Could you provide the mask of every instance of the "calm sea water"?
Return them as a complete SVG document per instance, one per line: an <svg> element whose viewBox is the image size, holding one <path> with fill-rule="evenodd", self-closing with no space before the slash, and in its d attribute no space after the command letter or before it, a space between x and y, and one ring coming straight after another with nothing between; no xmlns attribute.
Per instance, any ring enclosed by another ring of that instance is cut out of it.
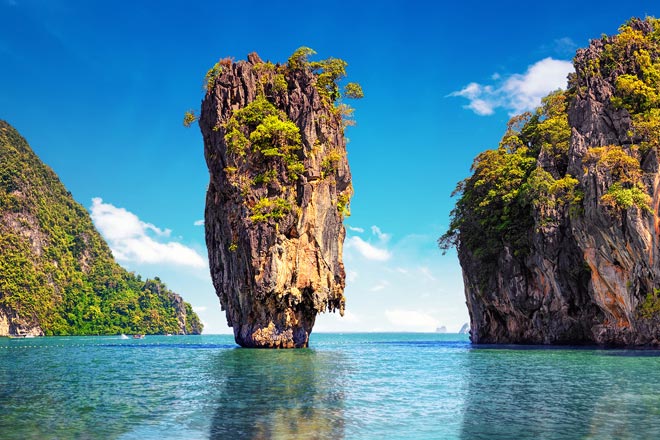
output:
<svg viewBox="0 0 660 440"><path fill-rule="evenodd" d="M123 340L116 337L87 337L16 339L0 339L0 439L196 439L289 439L525 439L660 439L660 351L472 347L465 336L434 334L312 334L310 349L273 351L238 349L230 336L178 336Z"/></svg>

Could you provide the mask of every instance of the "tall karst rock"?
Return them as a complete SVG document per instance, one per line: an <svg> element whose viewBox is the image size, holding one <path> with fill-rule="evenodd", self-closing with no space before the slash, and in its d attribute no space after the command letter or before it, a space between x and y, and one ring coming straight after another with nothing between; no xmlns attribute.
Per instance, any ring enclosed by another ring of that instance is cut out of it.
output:
<svg viewBox="0 0 660 440"><path fill-rule="evenodd" d="M341 93L337 82L345 76L346 63L338 59L310 62L311 49L301 48L283 65L264 62L253 52L246 61L222 60L208 71L206 92L199 121L204 140L205 156L210 174L205 213L206 240L213 283L238 344L248 347L306 347L317 313L325 311L344 311L345 274L342 259L342 249L345 232L342 222L352 193L351 177L346 155L345 127L352 109L341 102L343 97L362 97L361 87L350 82Z"/></svg>
<svg viewBox="0 0 660 440"><path fill-rule="evenodd" d="M660 345L660 21L652 18L633 19L621 27L618 35L591 41L589 47L578 51L574 60L575 73L570 75L568 91L550 94L538 110L512 119L499 148L482 153L474 160L473 175L459 184L458 191L461 195L454 210L451 228L440 240L441 247L456 245L464 277L466 298L471 318L471 336L474 343L592 343L618 345Z"/></svg>
<svg viewBox="0 0 660 440"><path fill-rule="evenodd" d="M74 200L53 171L40 160L16 130L6 122L0 120L0 336L15 335L89 335L128 333L156 334L169 333L182 334L201 333L202 324L190 305L169 289L158 279L143 281L140 277L126 271L115 262L109 247L95 228L87 211Z"/></svg>

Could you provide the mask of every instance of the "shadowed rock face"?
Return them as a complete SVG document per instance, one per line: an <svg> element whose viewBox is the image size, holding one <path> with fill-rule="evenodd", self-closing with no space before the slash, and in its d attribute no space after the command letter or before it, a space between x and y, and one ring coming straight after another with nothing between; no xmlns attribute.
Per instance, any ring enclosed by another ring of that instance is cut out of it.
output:
<svg viewBox="0 0 660 440"><path fill-rule="evenodd" d="M233 328L236 341L240 346L282 348L306 347L317 313L325 311L344 310L345 271L342 261L342 248L345 232L341 219L352 192L351 177L347 161L342 116L329 100L323 98L315 86L317 78L308 65L296 68L265 63L255 54L250 54L247 61L223 61L215 79L209 83L199 121L204 140L206 159L210 175L206 201L205 224L211 276L229 325Z"/></svg>
<svg viewBox="0 0 660 440"><path fill-rule="evenodd" d="M577 188L584 194L580 206L575 209L565 206L535 206L532 211L534 226L527 238L531 249L523 256L517 256L512 246L504 243L493 269L486 269L464 243L459 244L458 251L464 277L466 297L471 319L471 335L473 343L526 343L547 344L590 343L620 345L660 345L660 320L648 313L650 296L660 285L660 178L657 145L646 150L637 147L649 140L635 128L631 114L624 106L613 104L612 99L617 93L617 78L623 75L641 76L636 62L621 62L605 69L604 52L615 40L610 37L592 41L589 47L578 51L574 60L576 74L570 81L568 116L571 132L567 157L554 158L542 149L536 165L553 174L559 160L578 181ZM613 209L601 199L617 181L613 171L588 158L595 148L615 146L639 163L641 171L640 185L650 197L650 211L634 206L624 209ZM645 36L654 30L648 21L633 21L629 26Z"/></svg>

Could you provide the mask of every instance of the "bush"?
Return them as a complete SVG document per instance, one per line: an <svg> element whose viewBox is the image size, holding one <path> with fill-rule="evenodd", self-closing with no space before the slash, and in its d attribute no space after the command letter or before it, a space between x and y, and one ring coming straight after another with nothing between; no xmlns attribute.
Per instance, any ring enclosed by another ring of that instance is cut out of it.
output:
<svg viewBox="0 0 660 440"><path fill-rule="evenodd" d="M265 198L261 198L251 209L252 215L250 216L250 220L255 223L266 222L271 219L278 221L284 218L291 210L291 204L283 198L278 197L273 199Z"/></svg>
<svg viewBox="0 0 660 440"><path fill-rule="evenodd" d="M183 122L184 127L188 128L189 127L198 119L193 110L189 110L184 113Z"/></svg>
<svg viewBox="0 0 660 440"><path fill-rule="evenodd" d="M364 93L360 84L353 82L346 84L344 91L344 97L354 99L360 99L364 97Z"/></svg>
<svg viewBox="0 0 660 440"><path fill-rule="evenodd" d="M288 65L289 69L293 70L297 70L304 69L308 68L310 64L308 60L309 56L316 54L314 50L308 47L303 46L299 48L289 57L288 61Z"/></svg>

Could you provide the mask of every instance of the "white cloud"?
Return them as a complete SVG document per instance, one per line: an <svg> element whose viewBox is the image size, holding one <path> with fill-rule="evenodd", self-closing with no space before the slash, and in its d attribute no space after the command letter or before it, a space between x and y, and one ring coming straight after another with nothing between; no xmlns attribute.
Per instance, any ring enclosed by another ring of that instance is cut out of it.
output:
<svg viewBox="0 0 660 440"><path fill-rule="evenodd" d="M119 208L105 202L100 198L93 198L91 209L91 217L96 227L108 242L115 258L121 261L152 264L163 263L201 268L206 266L206 260L194 250L177 242L167 242L163 243L155 240L150 234L161 238L170 236L172 230L166 229L161 229L150 223L143 222L134 214L123 208Z"/></svg>
<svg viewBox="0 0 660 440"><path fill-rule="evenodd" d="M502 79L499 75L491 77L496 81L500 80L497 87L489 85L483 85L473 82L462 89L448 95L466 98L470 101L465 107L480 115L492 115L497 108L507 109L511 114L515 114L534 109L539 106L543 97L555 90L565 88L567 83L567 75L574 70L570 61L557 60L549 57L530 65L524 74L514 74Z"/></svg>
<svg viewBox="0 0 660 440"><path fill-rule="evenodd" d="M379 240L384 243L388 241L392 237L388 234L383 233L379 227L375 225L371 227L372 234L376 235Z"/></svg>
<svg viewBox="0 0 660 440"><path fill-rule="evenodd" d="M430 281L436 281L436 279L429 268L425 266L423 266L418 268L419 273L423 275L424 277Z"/></svg>
<svg viewBox="0 0 660 440"><path fill-rule="evenodd" d="M348 238L346 242L346 248L354 249L365 258L369 260L380 261L386 261L390 259L391 253L386 249L378 248L365 241L361 238L357 236L353 236Z"/></svg>
<svg viewBox="0 0 660 440"><path fill-rule="evenodd" d="M473 99L466 107L474 112L479 115L484 116L490 115L494 113L494 107L495 107L494 103L485 100L479 99Z"/></svg>
<svg viewBox="0 0 660 440"><path fill-rule="evenodd" d="M398 309L385 311L385 316L389 322L400 330L409 331L424 331L431 332L435 330L439 323L439 321L428 314L423 312Z"/></svg>
<svg viewBox="0 0 660 440"><path fill-rule="evenodd" d="M193 306L193 310L195 313L199 313L204 312L208 309L207 308L206 306Z"/></svg>
<svg viewBox="0 0 660 440"><path fill-rule="evenodd" d="M194 225L195 226L204 226L205 222L203 219L199 219L201 220L197 220L193 223Z"/></svg>
<svg viewBox="0 0 660 440"><path fill-rule="evenodd" d="M559 39L554 40L552 49L558 54L572 56L575 52L578 47L578 44L574 42L570 37L564 37Z"/></svg>
<svg viewBox="0 0 660 440"><path fill-rule="evenodd" d="M348 229L351 231L359 233L363 233L364 231L364 229L359 227L354 227L348 226Z"/></svg>
<svg viewBox="0 0 660 440"><path fill-rule="evenodd" d="M349 270L346 275L346 280L351 283L358 279L358 272L350 270Z"/></svg>
<svg viewBox="0 0 660 440"><path fill-rule="evenodd" d="M389 282L385 281L382 281L370 288L370 291L375 292L380 291L384 289L389 286Z"/></svg>

